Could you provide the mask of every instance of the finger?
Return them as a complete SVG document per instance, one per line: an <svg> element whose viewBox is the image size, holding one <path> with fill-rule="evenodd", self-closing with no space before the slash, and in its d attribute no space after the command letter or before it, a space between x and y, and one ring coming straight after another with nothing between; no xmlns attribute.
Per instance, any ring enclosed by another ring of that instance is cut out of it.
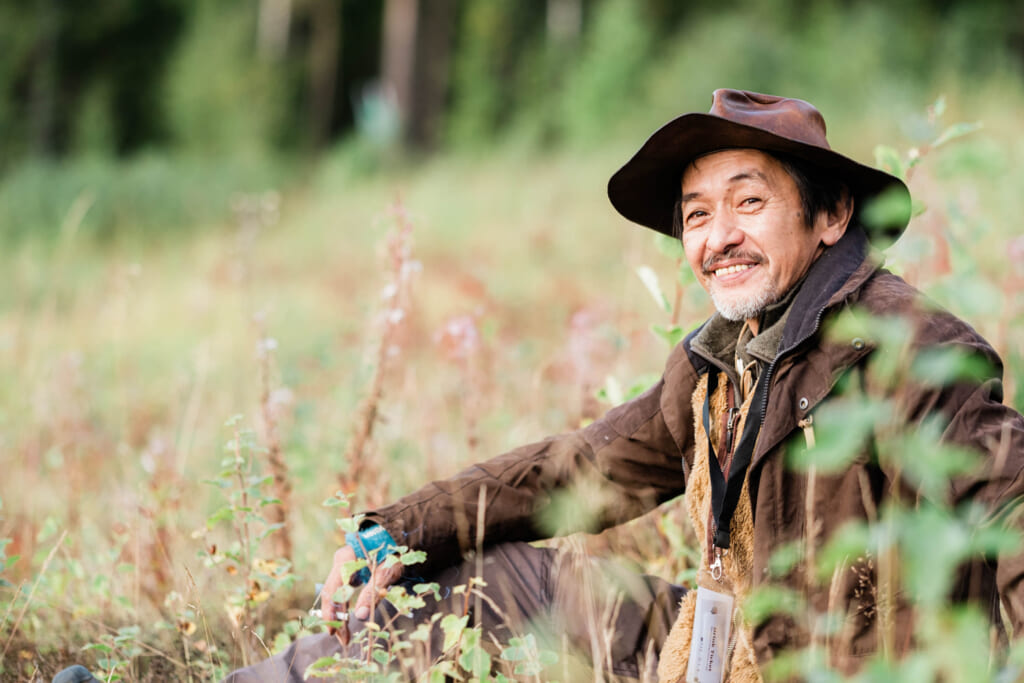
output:
<svg viewBox="0 0 1024 683"><path fill-rule="evenodd" d="M360 592L354 613L355 618L364 621L368 619L373 608L386 596L387 588L395 583L401 577L402 567L399 563L389 567L379 566L374 568L367 586Z"/></svg>
<svg viewBox="0 0 1024 683"><path fill-rule="evenodd" d="M334 555L332 568L324 585L321 595L321 607L323 619L328 622L344 622L348 617L346 605L339 605L334 602L334 596L336 592L342 585L342 576L344 565L355 557L352 548L342 546ZM343 624L339 628L332 624L328 626L329 633L335 635L344 646L348 643L349 635L347 627Z"/></svg>

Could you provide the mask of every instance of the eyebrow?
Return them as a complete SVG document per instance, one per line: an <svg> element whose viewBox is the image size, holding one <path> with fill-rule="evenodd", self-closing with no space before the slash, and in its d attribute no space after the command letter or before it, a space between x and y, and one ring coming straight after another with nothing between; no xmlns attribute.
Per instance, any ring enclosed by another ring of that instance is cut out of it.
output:
<svg viewBox="0 0 1024 683"><path fill-rule="evenodd" d="M766 175L760 171L752 169L752 170L743 171L729 178L729 183L735 183L744 180L756 179L767 183L768 179ZM683 195L680 199L682 205L701 196L701 192L691 192Z"/></svg>

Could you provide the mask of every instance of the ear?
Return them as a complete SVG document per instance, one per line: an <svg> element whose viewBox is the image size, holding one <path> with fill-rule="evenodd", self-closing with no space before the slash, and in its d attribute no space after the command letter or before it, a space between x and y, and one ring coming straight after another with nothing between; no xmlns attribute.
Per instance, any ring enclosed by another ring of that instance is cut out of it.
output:
<svg viewBox="0 0 1024 683"><path fill-rule="evenodd" d="M832 209L826 212L819 213L816 227L819 231L821 243L827 246L832 246L844 235L854 211L854 200L848 189L844 187L841 196Z"/></svg>

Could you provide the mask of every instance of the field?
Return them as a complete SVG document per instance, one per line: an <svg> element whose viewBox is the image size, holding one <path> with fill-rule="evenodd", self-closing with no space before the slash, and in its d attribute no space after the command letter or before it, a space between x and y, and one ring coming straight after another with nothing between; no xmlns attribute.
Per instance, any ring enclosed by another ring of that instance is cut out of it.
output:
<svg viewBox="0 0 1024 683"><path fill-rule="evenodd" d="M521 444L580 426L609 408L609 401L657 377L669 349L650 325L693 327L711 311L703 294L658 247L656 236L617 217L603 194L607 178L639 142L640 134L593 149L528 154L509 144L484 154L454 154L370 175L353 170L351 149L340 148L298 181L235 196L230 220L190 227L184 236L129 234L99 241L83 230L97 197L82 192L64 207L55 237L15 239L0 255L6 285L0 295L0 570L2 678L45 678L72 661L126 680L209 679L273 650L296 633L341 539L338 508L322 505L341 489L351 497L353 512L394 498L426 481ZM952 97L942 118L929 123L924 102L884 117L877 110L846 114L831 130L833 146L870 161L876 144L890 145L905 162L913 145L924 153L911 173L910 187L926 209L888 256L892 267L972 324L995 345L1006 363L1006 401L1024 408L1024 245L1017 226L1024 209L1019 90L999 97ZM691 566L678 511L670 504L633 528L583 540L596 551L621 553L666 578L685 581ZM957 121L982 121L983 127L932 150L921 145ZM642 265L654 269L670 307L662 308L635 272Z"/></svg>

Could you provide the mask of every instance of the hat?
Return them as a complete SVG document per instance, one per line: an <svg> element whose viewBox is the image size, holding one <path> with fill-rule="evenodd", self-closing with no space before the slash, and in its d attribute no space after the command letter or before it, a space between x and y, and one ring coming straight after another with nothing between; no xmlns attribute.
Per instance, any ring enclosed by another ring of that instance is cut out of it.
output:
<svg viewBox="0 0 1024 683"><path fill-rule="evenodd" d="M714 92L710 113L689 113L679 116L658 129L609 181L608 194L613 206L627 219L666 234L672 235L674 205L680 194L681 177L687 166L700 156L723 149L746 148L783 153L803 160L845 182L854 197L856 210L865 223L872 242L885 245L895 241L902 233L910 218L910 194L905 184L897 177L857 162L832 150L827 140L824 119L816 108L802 100L731 89L719 89ZM884 209L863 213L871 200L884 194Z"/></svg>

